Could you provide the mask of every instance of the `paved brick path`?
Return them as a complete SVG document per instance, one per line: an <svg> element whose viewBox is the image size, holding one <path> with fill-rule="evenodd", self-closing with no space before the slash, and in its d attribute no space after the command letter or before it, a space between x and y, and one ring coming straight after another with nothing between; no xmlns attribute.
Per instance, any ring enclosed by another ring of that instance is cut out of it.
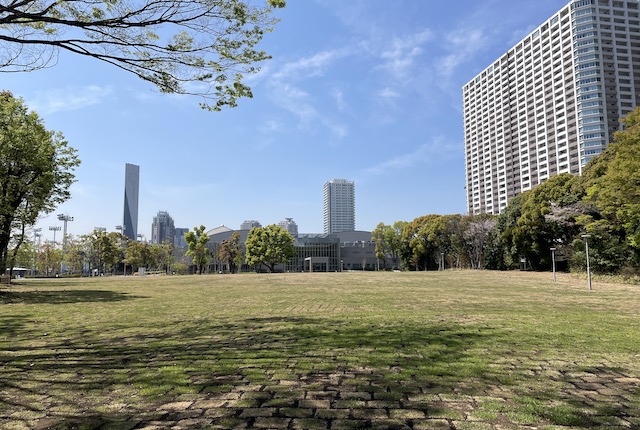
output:
<svg viewBox="0 0 640 430"><path fill-rule="evenodd" d="M515 401L514 392L497 385L486 385L479 395L457 394L455 389L448 393L439 392L433 387L424 387L410 381L386 382L372 370L363 369L333 373L307 375L295 380L276 380L264 385L251 384L242 376L227 376L214 378L212 388L223 385L232 386L228 392L217 394L205 393L180 396L173 401L142 411L129 410L127 404L114 404L109 406L118 419L93 416L89 411L85 418L76 413L65 419L65 412L50 413L43 404L38 415L38 408L28 405L22 410L0 412L0 429L77 429L124 430L143 429L147 430L182 429L279 429L342 430L368 428L375 429L450 429L454 430L517 429L565 429L590 428L613 430L640 429L640 378L623 374L608 368L579 372L546 371L549 363L542 363L530 368L533 377L537 373L551 383L562 383L558 399L581 403L588 422L584 427L552 426L545 422L529 425L519 424L506 413L500 412L500 405ZM482 414L482 406L486 404L494 404L493 415Z"/></svg>

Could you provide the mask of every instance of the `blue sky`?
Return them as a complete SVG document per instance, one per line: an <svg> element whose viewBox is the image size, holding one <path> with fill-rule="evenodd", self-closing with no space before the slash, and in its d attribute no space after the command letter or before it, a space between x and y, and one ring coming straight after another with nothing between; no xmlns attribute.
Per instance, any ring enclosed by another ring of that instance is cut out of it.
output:
<svg viewBox="0 0 640 430"><path fill-rule="evenodd" d="M37 224L44 229L43 239L53 239L48 226L61 224L54 215L63 212L74 217L67 230L74 235L88 234L96 225L112 231L122 221L125 163L140 164L139 232L150 238L152 218L160 210L167 210L180 228L204 224L208 229L221 225L236 228L246 219L255 219L266 225L291 217L297 222L300 232L322 232L322 186L327 179L340 178L356 181L356 229L371 230L380 222L408 221L426 214L465 213L464 166L461 87L523 37L565 5L567 0L461 0L439 1L415 0L289 0L286 9L276 11L281 21L260 45L274 57L263 65L261 73L248 79L255 98L241 100L239 107L218 113L200 110L197 99L159 94L149 84L107 65L61 52L56 65L38 72L1 74L0 87L24 98L29 107L39 112L47 128L62 132L82 158L70 200Z"/></svg>

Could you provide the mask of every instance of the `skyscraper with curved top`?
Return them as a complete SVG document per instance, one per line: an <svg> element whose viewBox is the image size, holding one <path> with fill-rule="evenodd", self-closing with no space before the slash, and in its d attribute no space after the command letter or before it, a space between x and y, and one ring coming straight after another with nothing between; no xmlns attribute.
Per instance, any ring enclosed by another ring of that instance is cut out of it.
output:
<svg viewBox="0 0 640 430"><path fill-rule="evenodd" d="M337 233L347 231L355 231L355 182L343 179L333 179L324 184L323 198L324 212L324 234Z"/></svg>

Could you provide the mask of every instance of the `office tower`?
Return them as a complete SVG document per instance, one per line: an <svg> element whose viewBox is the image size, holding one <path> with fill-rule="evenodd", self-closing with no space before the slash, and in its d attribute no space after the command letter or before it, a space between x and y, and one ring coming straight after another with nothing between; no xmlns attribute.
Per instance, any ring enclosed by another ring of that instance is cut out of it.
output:
<svg viewBox="0 0 640 430"><path fill-rule="evenodd" d="M326 182L324 185L323 199L324 211L324 233L328 234L355 230L355 186L353 181L349 181L342 179L335 179Z"/></svg>
<svg viewBox="0 0 640 430"><path fill-rule="evenodd" d="M255 220L246 220L241 224L240 229L241 230L250 230L254 227L261 227L261 225L259 221Z"/></svg>
<svg viewBox="0 0 640 430"><path fill-rule="evenodd" d="M137 240L138 208L139 186L139 166L127 163L125 166L125 186L124 199L123 234L130 239Z"/></svg>
<svg viewBox="0 0 640 430"><path fill-rule="evenodd" d="M293 218L285 218L285 220L278 223L278 226L284 229L290 233L295 238L298 234L298 228L297 224L293 221Z"/></svg>
<svg viewBox="0 0 640 430"><path fill-rule="evenodd" d="M463 87L467 207L470 214L501 212L515 195L534 187L552 176L563 173L580 174L586 163L604 149L620 126L619 119L640 105L640 24L638 0L615 1L609 0L573 0L490 65Z"/></svg>
<svg viewBox="0 0 640 430"><path fill-rule="evenodd" d="M186 248L187 246L186 240L184 239L184 235L189 232L189 228L182 228L176 227L174 231L174 247L177 248Z"/></svg>
<svg viewBox="0 0 640 430"><path fill-rule="evenodd" d="M152 236L151 243L158 244L167 243L174 244L175 228L174 221L167 211L159 211L157 215L153 218L152 229Z"/></svg>

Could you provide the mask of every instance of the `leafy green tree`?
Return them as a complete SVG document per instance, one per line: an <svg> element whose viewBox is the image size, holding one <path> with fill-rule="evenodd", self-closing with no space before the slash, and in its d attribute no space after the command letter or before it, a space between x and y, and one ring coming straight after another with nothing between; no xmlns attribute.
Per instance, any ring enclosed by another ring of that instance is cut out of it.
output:
<svg viewBox="0 0 640 430"><path fill-rule="evenodd" d="M403 262L406 267L412 267L416 270L426 270L429 268L434 268L438 260L435 258L440 255L439 251L444 245L442 234L441 226L443 221L441 215L432 214L417 218L403 227L402 240L404 244L402 254Z"/></svg>
<svg viewBox="0 0 640 430"><path fill-rule="evenodd" d="M376 257L383 261L383 267L387 268L387 259L391 259L392 268L396 269L400 267L400 260L402 249L402 231L406 223L403 221L397 221L392 225L386 225L383 223L379 223L377 227L372 231L372 239L375 243L375 247Z"/></svg>
<svg viewBox="0 0 640 430"><path fill-rule="evenodd" d="M378 260L382 260L383 264L383 268L386 269L387 263L387 258L391 252L391 246L388 240L389 235L388 231L393 231L393 227L380 222L372 232L372 240L375 244L375 255Z"/></svg>
<svg viewBox="0 0 640 430"><path fill-rule="evenodd" d="M167 241L160 244L154 244L150 245L150 260L149 265L157 270L165 271L167 274L174 260L173 251L173 244Z"/></svg>
<svg viewBox="0 0 640 430"><path fill-rule="evenodd" d="M134 271L139 269L141 267L149 267L152 261L151 256L151 251L150 247L146 243L132 240L128 244L125 251L125 263L131 266Z"/></svg>
<svg viewBox="0 0 640 430"><path fill-rule="evenodd" d="M227 265L231 273L235 273L239 268L244 260L244 256L240 242L240 234L237 232L233 232L229 239L223 241L217 253L219 259Z"/></svg>
<svg viewBox="0 0 640 430"><path fill-rule="evenodd" d="M554 208L560 208L580 202L582 195L575 193L574 183L580 179L576 175L562 174L550 178L532 190L523 194L523 201L520 214L513 232L513 242L520 256L525 257L532 268L537 270L551 267L551 255L549 249L557 244L570 242L575 232L573 228L568 228L567 219L562 223L556 222L552 215Z"/></svg>
<svg viewBox="0 0 640 430"><path fill-rule="evenodd" d="M200 227L194 227L193 231L190 231L185 234L185 240L188 245L188 249L186 255L193 257L193 263L196 267L197 273L202 274L205 266L206 266L209 256L209 251L206 245L208 243L209 239L205 232L205 226L201 225Z"/></svg>
<svg viewBox="0 0 640 430"><path fill-rule="evenodd" d="M31 268L34 262L34 258L36 250L34 244L31 240L25 239L22 243L18 250L10 249L12 256L11 260L14 262L8 267L14 267Z"/></svg>
<svg viewBox="0 0 640 430"><path fill-rule="evenodd" d="M64 261L67 265L68 271L71 273L82 273L84 265L85 259L85 253L84 244L79 241L71 239L67 241L67 246L66 251L64 257Z"/></svg>
<svg viewBox="0 0 640 430"><path fill-rule="evenodd" d="M63 258L63 250L55 248L50 242L45 242L42 247L38 255L37 264L38 271L45 274L47 276L58 273L60 269Z"/></svg>
<svg viewBox="0 0 640 430"><path fill-rule="evenodd" d="M17 251L25 237L24 232L26 226L33 225L40 214L49 213L58 205L70 197L69 187L76 180L73 172L80 162L74 149L69 146L61 134L46 129L42 121L35 112L29 112L22 99L16 98L9 92L0 92L0 267L7 267L9 243L16 228L21 232L13 250Z"/></svg>
<svg viewBox="0 0 640 430"><path fill-rule="evenodd" d="M276 264L284 263L296 255L294 244L294 239L288 231L276 225L269 225L265 227L256 227L252 228L248 235L245 243L246 253L246 263L254 266L264 264L269 270L269 272L274 272Z"/></svg>
<svg viewBox="0 0 640 430"><path fill-rule="evenodd" d="M519 250L514 241L515 231L517 227L517 223L522 213L522 207L523 203L526 199L527 193L525 192L517 195L510 200L506 208L497 218L494 240L492 251L487 264L489 268L501 270L517 268L520 263Z"/></svg>
<svg viewBox="0 0 640 430"><path fill-rule="evenodd" d="M272 30L277 20L272 17L273 8L285 7L285 0L268 0L266 6L258 7L245 0L182 0L160 1L147 0L133 1L126 0L88 1L23 0L4 2L0 8L0 71L28 71L45 67L57 61L58 50L62 50L105 62L153 84L163 93L195 95L203 100L202 107L218 111L224 106L235 106L239 97L252 97L251 89L243 83L243 75L256 73L259 69L255 64L270 58L265 52L255 48L266 33Z"/></svg>
<svg viewBox="0 0 640 430"><path fill-rule="evenodd" d="M586 167L597 171L589 176L585 185L587 189L587 201L594 204L604 218L610 222L613 228L619 226L628 245L636 252L640 252L640 107L621 120L625 129L615 134L614 141L609 145L604 154L599 155L604 159Z"/></svg>
<svg viewBox="0 0 640 430"><path fill-rule="evenodd" d="M96 229L90 235L86 235L82 237L84 248L85 257L89 263L90 269L97 269L102 273L113 271L118 264L123 261L123 242L127 241L122 234L115 232L107 232Z"/></svg>

